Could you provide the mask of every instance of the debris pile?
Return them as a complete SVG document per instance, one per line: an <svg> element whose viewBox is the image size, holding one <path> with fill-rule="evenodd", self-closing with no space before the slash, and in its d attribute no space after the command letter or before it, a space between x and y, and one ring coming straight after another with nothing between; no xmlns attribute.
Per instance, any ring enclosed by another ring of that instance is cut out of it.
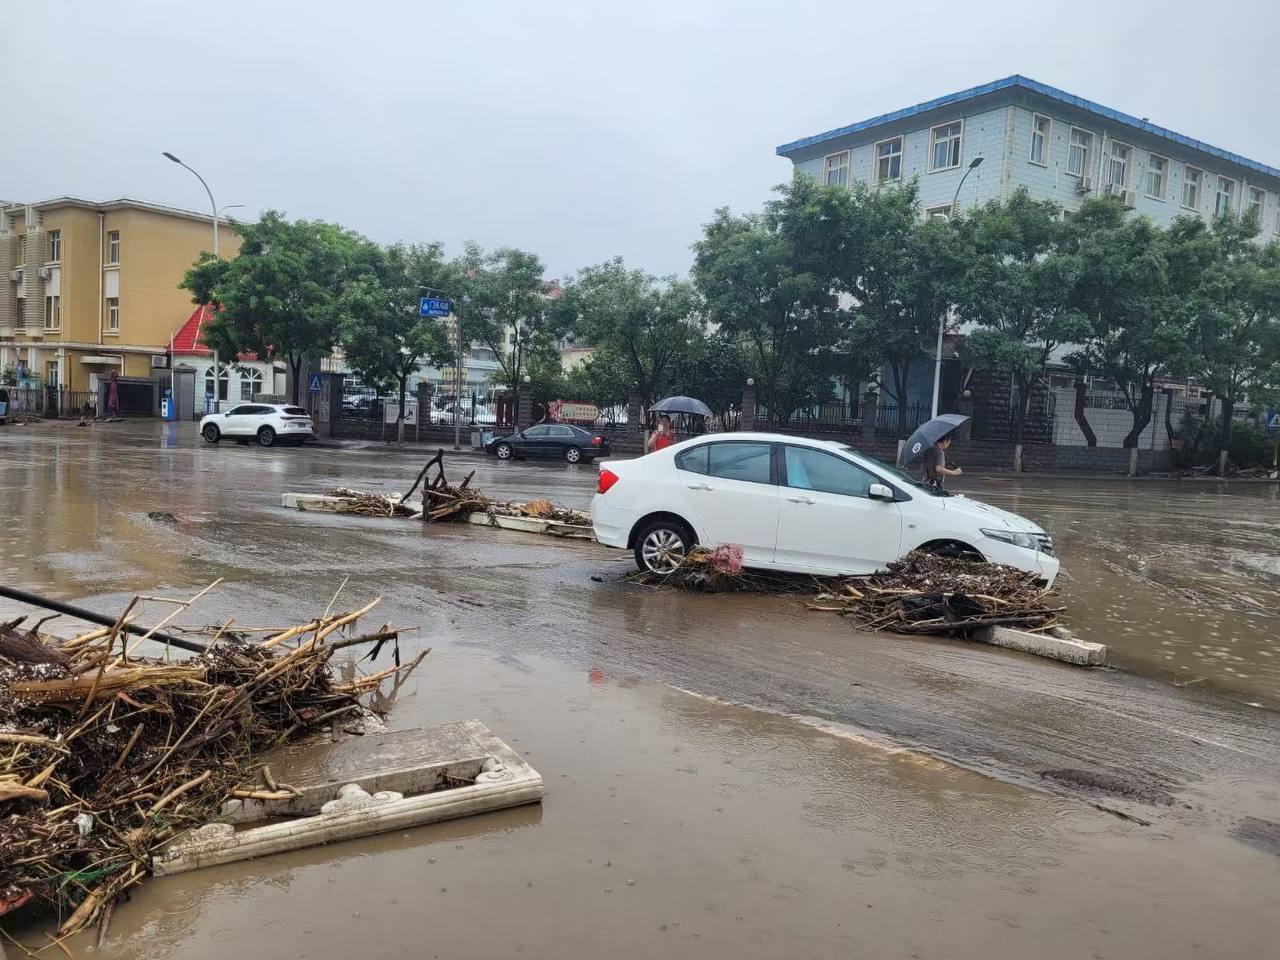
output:
<svg viewBox="0 0 1280 960"><path fill-rule="evenodd" d="M256 758L278 743L318 729L344 727L369 716L357 697L375 692L379 681L411 670L423 657L401 667L397 645L394 667L343 682L333 675L329 662L337 650L357 644L396 645L399 632L386 626L365 635L345 635L378 601L353 612L324 615L285 629L237 632L225 623L203 644L177 638L186 647L204 650L185 660L137 656L136 647L146 639L127 634L139 601L162 600L184 609L193 601L136 597L114 623L63 641L21 628L21 618L0 628L0 915L23 906L57 915L60 935L68 935L100 918L104 929L117 896L144 878L156 853L168 842L215 819L223 802L233 796L290 796L286 784L275 784Z"/></svg>
<svg viewBox="0 0 1280 960"><path fill-rule="evenodd" d="M730 545L711 550L697 546L670 574L639 573L631 578L646 584L668 584L709 592L752 592L776 595L806 595L810 610L835 612L849 617L863 628L918 634L959 634L978 627L1005 626L1034 631L1046 631L1058 626L1057 617L1065 608L1054 605L1054 592L1040 585L1034 574L1003 565L934 555L917 551L887 565L887 572L855 577L822 577L780 573L742 568L740 548Z"/></svg>
<svg viewBox="0 0 1280 960"><path fill-rule="evenodd" d="M1028 630L1047 630L1057 625L1057 616L1064 608L1050 605L1052 591L1039 585L1034 574L1003 565L934 555L917 551L889 565L886 573L842 579L837 588L819 594L809 608L840 612L867 629L885 629L902 633L960 633L976 627L1005 626Z"/></svg>
<svg viewBox="0 0 1280 960"><path fill-rule="evenodd" d="M339 487L330 491L327 495L342 500L337 512L373 517L414 516L419 512L394 498L380 494L343 487Z"/></svg>

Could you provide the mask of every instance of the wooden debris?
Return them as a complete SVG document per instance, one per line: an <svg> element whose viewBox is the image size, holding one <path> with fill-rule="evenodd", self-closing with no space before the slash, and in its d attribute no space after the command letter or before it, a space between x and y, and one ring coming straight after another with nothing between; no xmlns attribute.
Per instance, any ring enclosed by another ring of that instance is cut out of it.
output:
<svg viewBox="0 0 1280 960"><path fill-rule="evenodd" d="M375 692L381 680L402 677L407 668L393 667L339 685L329 666L335 651L357 643L396 644L398 632L386 626L360 636L343 636L373 604L354 611L329 613L299 627L273 630L268 643L252 642L226 626L206 628L218 641L180 663L121 654L123 613L113 629L92 631L67 642L26 631L17 642L0 644L0 911L37 909L65 918L58 933L66 935L106 917L119 895L149 874L153 856L172 840L215 819L223 803L232 796L287 798L296 791L261 771L257 756L287 739L328 727L333 718L366 712L358 696ZM186 607L191 601L148 597ZM135 598L125 612L133 611L142 598Z"/></svg>

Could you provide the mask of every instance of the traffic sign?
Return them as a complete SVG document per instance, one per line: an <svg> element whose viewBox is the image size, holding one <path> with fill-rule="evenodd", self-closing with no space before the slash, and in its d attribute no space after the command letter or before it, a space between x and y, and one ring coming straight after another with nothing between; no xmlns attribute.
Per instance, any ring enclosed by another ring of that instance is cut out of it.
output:
<svg viewBox="0 0 1280 960"><path fill-rule="evenodd" d="M1266 429L1274 431L1280 431L1280 411L1274 410L1269 410L1267 414Z"/></svg>
<svg viewBox="0 0 1280 960"><path fill-rule="evenodd" d="M453 304L451 300L444 298L422 297L420 301L420 316L427 317L447 317L453 312Z"/></svg>
<svg viewBox="0 0 1280 960"><path fill-rule="evenodd" d="M308 392L314 394L320 393L322 389L322 377L320 373L311 373L308 385Z"/></svg>

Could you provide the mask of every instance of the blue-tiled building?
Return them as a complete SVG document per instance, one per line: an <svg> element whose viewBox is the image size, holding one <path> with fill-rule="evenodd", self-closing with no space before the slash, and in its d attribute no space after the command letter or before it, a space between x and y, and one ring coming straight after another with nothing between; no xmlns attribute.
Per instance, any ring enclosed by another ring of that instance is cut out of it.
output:
<svg viewBox="0 0 1280 960"><path fill-rule="evenodd" d="M965 179L957 204L962 208L1009 196L1021 186L1035 199L1052 199L1067 209L1074 209L1089 195L1113 194L1129 207L1164 225L1180 214L1211 216L1224 208L1238 214L1257 209L1263 240L1280 234L1280 170L1021 76L1017 75L779 146L776 153L791 160L797 170L832 183L876 183L918 177L922 207L927 215L949 215L957 184L975 158L983 160Z"/></svg>

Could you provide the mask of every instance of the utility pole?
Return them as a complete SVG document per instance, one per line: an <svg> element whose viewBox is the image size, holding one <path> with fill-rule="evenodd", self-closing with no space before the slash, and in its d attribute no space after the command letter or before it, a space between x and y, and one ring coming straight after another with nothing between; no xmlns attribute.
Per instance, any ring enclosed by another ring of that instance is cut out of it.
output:
<svg viewBox="0 0 1280 960"><path fill-rule="evenodd" d="M935 363L931 410L931 418L938 416L943 345L946 320L946 316L944 312L939 319L935 356ZM961 189L968 175L982 163L984 158L979 156L971 161L957 185L950 210L949 219L954 219L957 214L958 197ZM901 410L899 416L903 415Z"/></svg>

